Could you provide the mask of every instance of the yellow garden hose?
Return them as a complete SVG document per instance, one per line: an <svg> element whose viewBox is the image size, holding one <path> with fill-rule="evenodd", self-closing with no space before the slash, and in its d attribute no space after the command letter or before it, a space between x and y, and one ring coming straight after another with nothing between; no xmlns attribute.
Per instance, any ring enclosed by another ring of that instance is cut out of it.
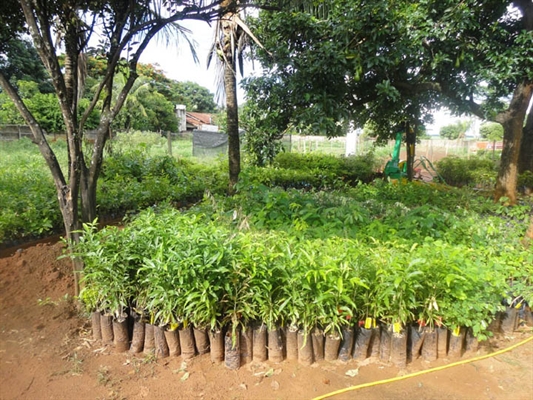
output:
<svg viewBox="0 0 533 400"><path fill-rule="evenodd" d="M338 390L321 396L316 397L312 400L321 400L351 391L363 388L375 386L407 379L429 373L442 370L460 365L482 360L502 354L512 350L525 344L528 342L533 340L533 336L532 336L516 344L504 349L485 355L452 363L446 365L401 376L378 381L371 382L349 387L347 388Z"/></svg>

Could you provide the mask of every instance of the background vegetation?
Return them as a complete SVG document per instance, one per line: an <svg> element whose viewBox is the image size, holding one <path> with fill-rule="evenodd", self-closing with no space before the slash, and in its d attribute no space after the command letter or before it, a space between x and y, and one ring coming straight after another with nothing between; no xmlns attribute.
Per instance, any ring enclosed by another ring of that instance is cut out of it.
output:
<svg viewBox="0 0 533 400"><path fill-rule="evenodd" d="M101 219L115 219L165 201L181 206L190 205L201 199L205 192L223 193L227 184L227 166L222 159L196 159L192 157L192 144L190 138L175 138L172 143L173 157L168 156L168 140L155 133L130 132L120 133L107 145L107 155L100 178L97 197L98 213ZM2 161L0 165L0 241L5 244L26 238L37 237L61 230L61 218L50 174L35 145L27 138L17 141L0 141L0 154ZM306 146L306 153L297 152L304 147L294 146L295 153L280 153L270 166L260 167L249 165L244 169L239 186L242 190L259 185L309 191L341 189L371 182L380 176L377 172L384 164L388 148L378 148L359 156L346 157L327 154L330 150L328 141L317 148ZM490 191L494 184L498 165L489 153L476 156L465 157L453 156L447 157L436 163L437 172L446 184ZM67 162L66 142L58 138L52 145L62 164ZM533 186L533 178L526 172L520 176L519 184L522 191Z"/></svg>
<svg viewBox="0 0 533 400"><path fill-rule="evenodd" d="M169 79L158 67L150 64L139 64L139 77L134 84L123 108L112 125L113 129L119 131L130 130L178 132L178 123L175 112L175 105L181 104L186 106L187 111L216 113L220 111L213 99L214 95L205 88L193 82L181 82ZM59 134L65 131L63 117L56 96L50 92L50 83L46 72L40 69L30 70L25 68L19 72L15 65L10 65L8 71L11 75L12 82L18 89L24 102L45 131L51 134ZM98 80L104 72L105 64L94 56L88 58L87 90L80 102L80 113L86 109L98 84ZM4 91L0 91L0 124L25 124L10 98ZM13 40L12 51L16 52L21 45L26 51L14 58L17 63L39 64L35 50L28 42ZM87 120L86 129L95 129L98 125L101 113L96 109ZM115 91L117 94L125 83L124 75L118 74L115 84Z"/></svg>
<svg viewBox="0 0 533 400"><path fill-rule="evenodd" d="M532 198L524 197L515 207L506 207L468 186L480 181L477 175L462 177L464 170L496 175L494 163L490 158L444 158L438 169L460 188L438 183L396 183L374 178L376 166L373 153L355 157L340 157L319 153L281 153L270 167L247 166L234 197L224 196L228 177L221 162L199 163L190 157L190 140L173 142L179 157L165 155L167 143L159 134L136 133L120 134L109 145L109 153L103 167L97 200L100 218L128 216L121 229L111 225L98 231L96 223L85 225L81 241L74 251L85 260L83 301L88 310L118 315L131 307L160 325L187 323L214 328L262 321L269 326L292 325L309 332L317 326L333 334L369 317L385 323L443 325L449 328L468 327L482 340L495 313L521 298L533 302L532 253L521 244L533 206ZM62 225L48 171L30 140L2 142L4 160L0 177L1 196L0 233L2 242L53 232ZM66 163L65 143L59 140L52 144Z"/></svg>

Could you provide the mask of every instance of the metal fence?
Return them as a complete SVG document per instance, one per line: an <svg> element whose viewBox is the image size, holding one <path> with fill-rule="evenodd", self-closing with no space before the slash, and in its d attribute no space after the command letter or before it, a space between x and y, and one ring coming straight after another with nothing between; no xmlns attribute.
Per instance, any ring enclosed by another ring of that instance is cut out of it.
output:
<svg viewBox="0 0 533 400"><path fill-rule="evenodd" d="M32 138L32 133L28 125L0 125L0 140L17 140L23 138L21 137L25 137Z"/></svg>

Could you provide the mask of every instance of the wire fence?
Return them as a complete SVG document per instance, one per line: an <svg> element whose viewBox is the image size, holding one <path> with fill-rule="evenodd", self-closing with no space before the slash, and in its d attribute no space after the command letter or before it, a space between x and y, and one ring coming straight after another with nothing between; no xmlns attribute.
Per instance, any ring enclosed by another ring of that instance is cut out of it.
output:
<svg viewBox="0 0 533 400"><path fill-rule="evenodd" d="M436 138L422 139L416 146L415 152L417 156L424 156L433 163L444 157L452 155L462 157L469 157L481 151L497 151L502 149L502 142L492 142L475 139L469 139L451 140ZM346 155L346 137L333 138L329 139L323 136L303 136L291 135L291 151L304 153L315 152L321 152L329 154ZM355 154L363 154L373 149L377 155L388 156L392 151L394 145L394 141L389 141L385 146L378 146L373 138L358 137L355 147ZM400 158L405 159L406 154L405 149L400 153Z"/></svg>
<svg viewBox="0 0 533 400"><path fill-rule="evenodd" d="M433 163L447 156L469 157L481 151L495 152L502 149L502 142L492 142L475 139L468 139L450 140L438 138L420 140L416 147L416 156L423 156ZM346 145L347 137L328 138L324 136L309 136L287 135L281 140L285 151L303 153L318 152L335 155L346 155ZM218 157L222 154L227 154L227 139L222 132L199 132L194 138L192 134L185 137L177 138L183 147L183 142L191 141L192 155L198 158L211 158ZM362 154L373 150L378 158L386 158L390 156L395 142L391 141L385 145L378 146L373 138L360 136L355 139L355 155ZM0 130L0 140L14 140L33 137L29 127L24 125L1 125ZM405 149L400 154L401 160L406 158ZM349 149L354 149L353 142Z"/></svg>

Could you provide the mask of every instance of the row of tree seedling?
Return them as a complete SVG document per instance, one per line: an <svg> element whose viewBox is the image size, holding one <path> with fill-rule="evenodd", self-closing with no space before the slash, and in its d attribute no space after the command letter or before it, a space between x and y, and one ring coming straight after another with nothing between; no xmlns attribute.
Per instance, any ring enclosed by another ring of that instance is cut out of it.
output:
<svg viewBox="0 0 533 400"><path fill-rule="evenodd" d="M212 363L225 362L226 366L232 369L238 369L243 363L268 361L276 363L286 360L297 361L301 364L307 366L324 360L332 362L338 360L347 362L353 359L360 362L370 358L403 367L409 362L420 357L427 361L433 361L439 358L453 359L460 357L466 352L475 352L478 347L478 341L472 334L472 330L462 328L452 331L443 326L431 327L412 324L406 328L382 324L370 319L355 326L345 326L340 334L324 334L323 330L316 328L309 333L290 327L276 327L270 330L263 324L257 323L237 328L236 332L229 327L212 330L205 327L199 328L191 325L163 326L151 324L133 311L125 319L117 319L99 312L92 312L93 338L115 347L116 351L123 352L142 353L160 358L179 356L185 361L197 355L209 353ZM512 334L516 322L506 313L500 313L491 325L494 331Z"/></svg>
<svg viewBox="0 0 533 400"><path fill-rule="evenodd" d="M489 324L503 308L502 299L512 299L517 292L530 293L533 254L517 246L501 251L488 245L475 248L459 244L451 244L429 237L420 243L384 241L369 237L364 240L345 237L309 238L275 230L253 230L246 226L246 219L238 219L238 224L221 224L224 219L193 212L182 213L169 208L142 212L122 229L111 226L98 231L88 224L76 252L85 260L84 287L81 297L88 310L126 325L132 312L138 322L164 332L179 332L189 329L229 338L231 349L248 346L246 338L263 326L268 339L262 347L275 357L276 351L289 359L289 343L297 342L298 358L307 345L317 353L310 359L317 359L337 341L336 357L359 350L366 356L398 338L407 354L407 339L414 343L415 332L426 331L424 338L441 328L456 334L446 334L446 350L455 336L460 337L468 330L475 339L487 338ZM136 335L131 328L121 335L129 341ZM386 344L376 347L377 338ZM366 345L356 342L367 337Z"/></svg>

